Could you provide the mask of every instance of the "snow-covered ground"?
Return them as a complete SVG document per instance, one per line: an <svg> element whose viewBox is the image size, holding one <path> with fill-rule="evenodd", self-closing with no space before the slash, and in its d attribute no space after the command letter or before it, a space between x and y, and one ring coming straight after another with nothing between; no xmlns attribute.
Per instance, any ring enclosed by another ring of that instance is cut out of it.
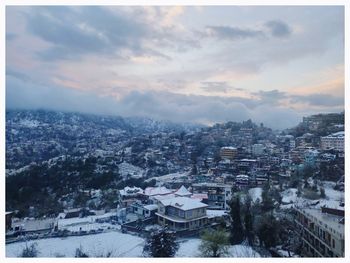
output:
<svg viewBox="0 0 350 263"><path fill-rule="evenodd" d="M81 247L84 252L93 257L104 255L111 251L113 257L141 257L144 244L144 239L139 237L128 234L124 234L117 232L109 232L105 233L92 235L78 236L62 238L55 238L43 239L32 241L28 241L28 245L33 243L37 243L37 248L40 253L38 257L54 257L58 256L73 257L77 248ZM6 244L6 257L17 257L25 247L25 242L16 242L18 243Z"/></svg>
<svg viewBox="0 0 350 263"><path fill-rule="evenodd" d="M259 198L260 202L262 199L261 194L262 196L262 188L260 187L255 187L257 188L253 188L249 189L249 194L252 199L253 202L256 202Z"/></svg>
<svg viewBox="0 0 350 263"><path fill-rule="evenodd" d="M168 181L172 181L174 178L178 178L185 177L189 176L189 172L179 172L177 173L173 173L157 177L153 177L146 180L144 181L148 182L154 179L158 181L159 182L163 182L163 183Z"/></svg>
<svg viewBox="0 0 350 263"><path fill-rule="evenodd" d="M67 237L63 238L53 238L36 240L27 242L28 246L33 243L37 243L37 248L40 253L38 257L74 257L76 249L81 247L81 249L91 257L105 256L108 253L112 253L111 257L143 257L142 253L145 242L145 239L133 235L119 233L121 232L111 232L91 235ZM199 247L201 240L197 238L180 240L180 245L175 257L201 257L199 250ZM229 247L229 253L228 257L260 257L260 255L249 246L239 245ZM27 244L24 242L16 242L18 243L6 244L6 257L18 257Z"/></svg>
<svg viewBox="0 0 350 263"><path fill-rule="evenodd" d="M122 163L118 165L119 171L122 176L123 177L127 177L129 174L131 177L138 178L142 178L144 174L144 169L141 168L133 165L129 163L125 162Z"/></svg>
<svg viewBox="0 0 350 263"><path fill-rule="evenodd" d="M176 254L176 257L201 257L199 249L200 243L201 245L201 239L197 239L193 238L195 239L190 239L182 241ZM227 258L228 257L260 257L260 255L249 246L239 245L229 246Z"/></svg>
<svg viewBox="0 0 350 263"><path fill-rule="evenodd" d="M297 191L299 191L295 188L290 188L286 190L281 193L282 198L282 202L286 204L292 203L296 202L297 198Z"/></svg>

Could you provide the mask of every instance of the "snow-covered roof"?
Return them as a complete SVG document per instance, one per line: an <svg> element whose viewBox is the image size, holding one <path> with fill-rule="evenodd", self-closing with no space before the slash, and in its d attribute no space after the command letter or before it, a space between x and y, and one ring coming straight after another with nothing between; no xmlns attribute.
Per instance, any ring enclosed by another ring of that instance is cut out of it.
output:
<svg viewBox="0 0 350 263"><path fill-rule="evenodd" d="M345 132L343 131L339 131L341 132L337 132L324 137L322 138L326 138L339 137L345 137Z"/></svg>
<svg viewBox="0 0 350 263"><path fill-rule="evenodd" d="M131 196L137 194L142 194L143 192L144 191L140 188L136 187L125 187L124 189L120 190L119 191L120 195L125 196Z"/></svg>
<svg viewBox="0 0 350 263"><path fill-rule="evenodd" d="M157 210L158 208L158 206L154 204L149 204L151 205L145 205L144 208L148 210Z"/></svg>
<svg viewBox="0 0 350 263"><path fill-rule="evenodd" d="M208 194L206 193L196 193L192 194L191 198L194 199L196 199L202 201L204 199L208 199Z"/></svg>
<svg viewBox="0 0 350 263"><path fill-rule="evenodd" d="M225 215L227 215L227 211L225 210L207 210L207 214L209 218L217 217L221 217Z"/></svg>
<svg viewBox="0 0 350 263"><path fill-rule="evenodd" d="M234 150L238 150L237 149L236 147L229 146L224 147L220 148L223 149Z"/></svg>
<svg viewBox="0 0 350 263"><path fill-rule="evenodd" d="M144 190L144 194L148 196L162 195L166 195L174 192L173 191L173 190L165 188L167 187L160 186L162 187L148 187Z"/></svg>
<svg viewBox="0 0 350 263"><path fill-rule="evenodd" d="M189 196L193 194L187 190L185 186L184 188L183 184L174 194L177 196Z"/></svg>
<svg viewBox="0 0 350 263"><path fill-rule="evenodd" d="M174 197L176 198L167 199L159 201L165 206L170 206L175 207L182 210L190 210L194 209L207 207L207 205L197 200L189 198L190 197Z"/></svg>

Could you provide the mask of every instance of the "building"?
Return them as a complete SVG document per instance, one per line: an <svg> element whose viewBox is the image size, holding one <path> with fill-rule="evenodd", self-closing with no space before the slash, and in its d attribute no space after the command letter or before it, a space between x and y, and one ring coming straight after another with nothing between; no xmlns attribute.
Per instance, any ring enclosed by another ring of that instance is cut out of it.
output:
<svg viewBox="0 0 350 263"><path fill-rule="evenodd" d="M143 195L144 191L140 188L136 187L126 187L123 189L119 190L119 203L121 208L123 208L127 207L133 203L138 200L142 200L144 196Z"/></svg>
<svg viewBox="0 0 350 263"><path fill-rule="evenodd" d="M6 229L4 230L9 231L7 230L11 229L12 225L12 222L13 212L5 212L5 213Z"/></svg>
<svg viewBox="0 0 350 263"><path fill-rule="evenodd" d="M303 252L305 256L318 257L344 257L344 210L334 209L323 207L321 209L307 208L302 209L296 208L297 217L295 221L300 231L300 235L303 245Z"/></svg>
<svg viewBox="0 0 350 263"><path fill-rule="evenodd" d="M329 135L324 137L321 137L321 148L322 150L326 150L333 149L342 152L344 152L344 145L345 135L344 131L339 132Z"/></svg>
<svg viewBox="0 0 350 263"><path fill-rule="evenodd" d="M195 183L197 184L192 184L193 192L195 194L207 194L208 198L207 200L208 208L208 209L219 210L223 210L221 209L228 210L229 208L227 202L231 200L232 194L232 185L225 184L219 183Z"/></svg>
<svg viewBox="0 0 350 263"><path fill-rule="evenodd" d="M176 197L172 198L166 199L160 201L158 205L158 211L156 214L158 217L158 223L163 226L166 226L170 229L176 231L192 230L199 229L207 225L208 221L208 217L206 211L208 205L205 204L197 200L186 197Z"/></svg>
<svg viewBox="0 0 350 263"><path fill-rule="evenodd" d="M222 147L220 150L220 155L221 159L226 159L233 160L237 154L237 148L233 147Z"/></svg>
<svg viewBox="0 0 350 263"><path fill-rule="evenodd" d="M254 156L258 156L263 155L265 150L265 146L262 144L253 144L252 147L252 153Z"/></svg>

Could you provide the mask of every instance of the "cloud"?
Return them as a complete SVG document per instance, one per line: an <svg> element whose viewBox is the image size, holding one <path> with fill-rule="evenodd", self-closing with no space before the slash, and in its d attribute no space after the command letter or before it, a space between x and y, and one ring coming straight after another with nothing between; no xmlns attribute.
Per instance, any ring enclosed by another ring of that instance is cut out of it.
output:
<svg viewBox="0 0 350 263"><path fill-rule="evenodd" d="M264 36L263 32L259 30L243 28L238 27L224 26L207 26L206 29L205 35L211 37L215 37L221 39L237 40L242 39L251 38L255 38Z"/></svg>
<svg viewBox="0 0 350 263"><path fill-rule="evenodd" d="M292 32L292 30L289 25L282 21L278 20L272 20L267 22L266 21L265 25L270 31L272 36L279 37L285 37L289 36Z"/></svg>
<svg viewBox="0 0 350 263"><path fill-rule="evenodd" d="M282 128L289 127L296 124L300 120L299 113L290 109L281 107L274 105L263 105L260 100L235 97L185 95L168 92L144 91L142 92L134 90L119 99L98 95L92 92L86 92L64 88L57 86L48 86L25 81L21 78L12 74L6 78L6 108L18 108L35 109L40 108L56 110L71 111L87 113L116 115L125 116L140 116L149 117L161 120L170 120L176 122L191 122L205 124L213 124L218 122L237 121L241 121L251 119L257 122L262 122L274 128ZM277 122L276 119L282 120Z"/></svg>
<svg viewBox="0 0 350 263"><path fill-rule="evenodd" d="M49 49L39 52L39 56L44 60L72 59L85 54L99 54L122 57L128 56L128 53L139 56L150 55L167 57L157 50L152 48L147 42L160 42L164 40L165 36L165 32L158 31L155 27L146 23L137 17L130 18L127 14L117 10L112 11L107 8L99 7L90 7L84 6L79 8L67 7L37 7L27 14L27 26L29 31L36 36L46 41L52 45Z"/></svg>
<svg viewBox="0 0 350 263"><path fill-rule="evenodd" d="M324 106L328 107L339 106L343 106L344 104L344 97L337 97L330 94L312 94L304 96L299 96L295 95L291 97L292 102L297 103L304 103L308 104L312 106Z"/></svg>
<svg viewBox="0 0 350 263"><path fill-rule="evenodd" d="M18 36L16 34L12 33L6 33L6 41L11 41L17 38Z"/></svg>
<svg viewBox="0 0 350 263"><path fill-rule="evenodd" d="M227 82L221 81L204 81L206 82L201 82L200 90L201 89L204 91L211 93L226 93L230 91L235 90L242 91L242 89L233 87L228 84Z"/></svg>

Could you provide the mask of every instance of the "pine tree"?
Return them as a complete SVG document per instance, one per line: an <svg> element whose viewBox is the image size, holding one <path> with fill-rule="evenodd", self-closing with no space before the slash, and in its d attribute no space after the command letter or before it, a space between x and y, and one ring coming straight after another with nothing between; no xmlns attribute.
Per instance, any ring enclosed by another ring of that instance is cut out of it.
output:
<svg viewBox="0 0 350 263"><path fill-rule="evenodd" d="M248 194L245 200L245 209L244 220L245 234L247 238L250 245L254 244L253 243L254 238L253 225L253 216L251 210L251 198Z"/></svg>
<svg viewBox="0 0 350 263"><path fill-rule="evenodd" d="M154 257L174 257L176 252L178 248L178 244L176 242L176 237L174 232L168 230L168 229L164 228L164 229L159 230L154 233L147 239L144 247L143 252L145 256Z"/></svg>
<svg viewBox="0 0 350 263"><path fill-rule="evenodd" d="M272 210L274 208L273 201L271 197L270 189L269 184L266 184L263 189L262 194L262 209L264 212Z"/></svg>
<svg viewBox="0 0 350 263"><path fill-rule="evenodd" d="M230 243L233 244L238 244L242 242L244 238L244 232L241 220L240 209L240 200L239 196L235 196L237 197L233 197L230 203L230 214L232 222L231 223L231 228Z"/></svg>

